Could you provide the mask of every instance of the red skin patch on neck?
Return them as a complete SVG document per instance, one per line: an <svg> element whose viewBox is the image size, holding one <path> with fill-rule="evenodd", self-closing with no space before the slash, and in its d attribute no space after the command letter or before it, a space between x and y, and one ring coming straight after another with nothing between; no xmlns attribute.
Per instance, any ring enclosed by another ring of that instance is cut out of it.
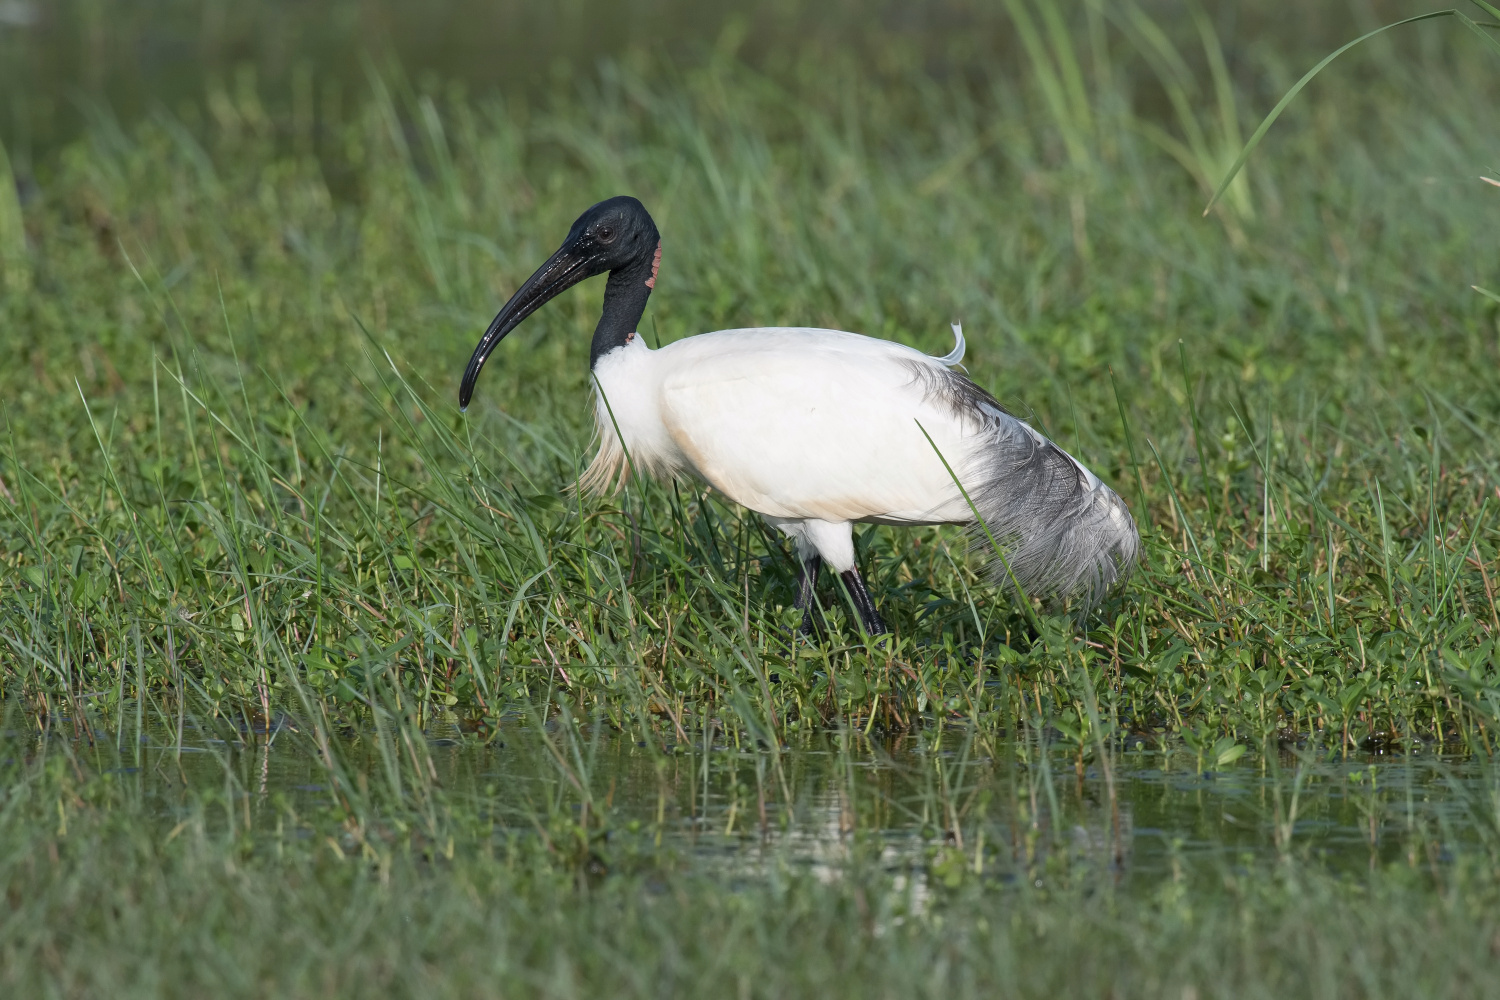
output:
<svg viewBox="0 0 1500 1000"><path fill-rule="evenodd" d="M646 287L654 289L661 262L661 244L659 240L654 256L651 277L645 281Z"/></svg>

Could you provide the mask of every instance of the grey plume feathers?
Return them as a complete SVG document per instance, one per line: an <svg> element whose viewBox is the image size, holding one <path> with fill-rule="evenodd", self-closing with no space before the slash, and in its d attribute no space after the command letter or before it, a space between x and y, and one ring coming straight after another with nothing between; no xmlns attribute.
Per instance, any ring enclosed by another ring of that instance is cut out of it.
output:
<svg viewBox="0 0 1500 1000"><path fill-rule="evenodd" d="M1003 550L1004 560L992 557L989 570L996 583L1009 590L1017 584L1028 596L1044 598L1055 606L1071 603L1086 611L1133 570L1140 539L1133 519L1123 500L1070 455L1004 409L989 393L960 373L915 361L910 367L932 400L947 406L954 415L974 426L987 442L962 468L954 469L990 534ZM970 526L971 544L987 552L992 549L983 527Z"/></svg>

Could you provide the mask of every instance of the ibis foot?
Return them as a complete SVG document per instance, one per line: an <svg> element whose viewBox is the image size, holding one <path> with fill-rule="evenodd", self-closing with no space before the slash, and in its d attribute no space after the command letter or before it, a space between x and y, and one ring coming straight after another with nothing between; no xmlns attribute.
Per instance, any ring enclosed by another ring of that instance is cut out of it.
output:
<svg viewBox="0 0 1500 1000"><path fill-rule="evenodd" d="M891 631L880 615L873 599L869 593L857 568L842 572L840 576L859 616L864 630L869 636L879 636L887 634Z"/></svg>

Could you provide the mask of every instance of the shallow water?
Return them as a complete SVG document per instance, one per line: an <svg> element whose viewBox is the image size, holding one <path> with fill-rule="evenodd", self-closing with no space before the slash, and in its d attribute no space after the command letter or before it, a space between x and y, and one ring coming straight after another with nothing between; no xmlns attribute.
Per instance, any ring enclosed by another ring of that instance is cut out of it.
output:
<svg viewBox="0 0 1500 1000"><path fill-rule="evenodd" d="M1248 754L1226 767L1199 771L1197 756L1183 748L1118 750L1108 766L1037 738L974 740L961 729L870 740L857 733L823 732L777 750L741 744L716 732L652 746L603 726L527 726L517 720L488 745L453 730L426 734L422 748L390 741L382 755L380 733L345 734L336 748L351 784L387 803L397 783L409 803L435 787L448 804L493 824L497 836L533 836L542 827L589 817L601 863L645 856L669 859L671 866L732 878L753 877L771 867L805 869L827 878L850 863L883 865L894 871L942 872L944 864L992 878L1040 880L1080 869L1106 875L1116 884L1156 885L1164 877L1213 876L1288 857L1351 874L1400 860L1434 872L1500 842L1500 773L1487 761L1414 748L1411 752L1341 756L1305 746ZM71 743L83 763L133 789L164 824L176 824L211 801L261 831L289 815L307 816L335 804L334 784L308 737L289 725L279 732L224 739L185 722L180 744L174 730L149 731L138 739Z"/></svg>

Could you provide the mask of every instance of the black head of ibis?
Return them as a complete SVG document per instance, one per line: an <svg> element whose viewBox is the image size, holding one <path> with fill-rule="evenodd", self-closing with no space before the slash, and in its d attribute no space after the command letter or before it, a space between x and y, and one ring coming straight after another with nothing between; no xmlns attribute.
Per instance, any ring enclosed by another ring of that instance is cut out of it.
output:
<svg viewBox="0 0 1500 1000"><path fill-rule="evenodd" d="M660 261L660 237L654 221L639 200L629 196L617 196L591 206L575 221L562 245L506 302L482 336L467 366L460 386L460 408L468 407L480 369L501 340L533 312L566 289L590 277L609 272L603 312L591 345L591 364L608 351L624 343L626 336L635 331L654 285Z"/></svg>

